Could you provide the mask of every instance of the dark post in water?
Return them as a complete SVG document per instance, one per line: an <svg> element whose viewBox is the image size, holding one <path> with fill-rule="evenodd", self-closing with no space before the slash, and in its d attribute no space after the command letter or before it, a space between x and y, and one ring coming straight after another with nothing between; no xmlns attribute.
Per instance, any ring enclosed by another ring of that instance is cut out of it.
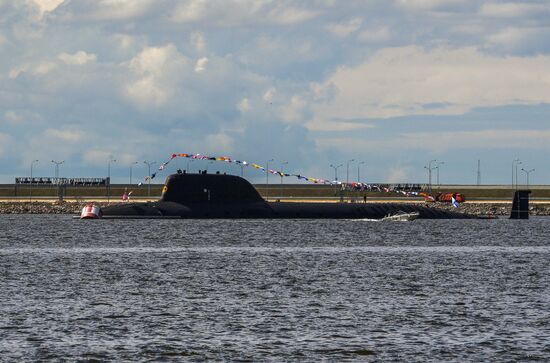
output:
<svg viewBox="0 0 550 363"><path fill-rule="evenodd" d="M514 196L513 203L511 212L510 219L529 219L529 194L532 192L529 190L516 190Z"/></svg>

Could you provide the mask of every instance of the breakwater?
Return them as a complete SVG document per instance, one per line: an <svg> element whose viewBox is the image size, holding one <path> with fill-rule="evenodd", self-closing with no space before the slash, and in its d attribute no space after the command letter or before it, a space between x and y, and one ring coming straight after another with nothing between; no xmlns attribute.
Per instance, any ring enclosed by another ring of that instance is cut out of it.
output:
<svg viewBox="0 0 550 363"><path fill-rule="evenodd" d="M85 202L2 202L0 205L0 214L79 214L81 210L86 204ZM510 215L511 207L511 203L466 203L461 205L457 208L452 207L450 204L436 203L425 204L432 208L437 208L475 215L480 216L506 216ZM530 204L530 214L534 216L550 216L550 203L546 204ZM105 202L101 203L96 203L101 207L116 204L119 202L108 203Z"/></svg>

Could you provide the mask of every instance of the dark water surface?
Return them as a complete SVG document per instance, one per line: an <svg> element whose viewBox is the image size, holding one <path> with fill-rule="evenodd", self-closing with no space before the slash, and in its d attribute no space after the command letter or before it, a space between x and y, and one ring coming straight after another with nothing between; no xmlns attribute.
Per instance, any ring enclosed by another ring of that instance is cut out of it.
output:
<svg viewBox="0 0 550 363"><path fill-rule="evenodd" d="M535 218L528 221L493 220L487 221L453 220L382 223L378 222L327 220L73 220L68 216L0 215L0 356L2 361L28 360L199 361L385 361L503 361L550 360L550 218Z"/></svg>

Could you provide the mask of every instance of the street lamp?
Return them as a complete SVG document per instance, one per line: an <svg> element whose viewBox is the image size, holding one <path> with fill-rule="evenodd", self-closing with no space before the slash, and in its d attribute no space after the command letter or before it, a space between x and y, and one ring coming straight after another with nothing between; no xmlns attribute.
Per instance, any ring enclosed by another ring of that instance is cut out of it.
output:
<svg viewBox="0 0 550 363"><path fill-rule="evenodd" d="M131 163L130 167L129 180L131 186L132 184L132 171L133 165L139 164L138 163L138 161L134 161L136 162Z"/></svg>
<svg viewBox="0 0 550 363"><path fill-rule="evenodd" d="M284 173L283 165L287 165L288 163L288 161L285 161L281 163L281 171L280 169L281 175L280 175L281 181L281 186L283 183L283 175L281 174L285 174Z"/></svg>
<svg viewBox="0 0 550 363"><path fill-rule="evenodd" d="M520 169L526 173L526 176L527 188L529 188L529 176L531 172L535 171L535 169L525 170L524 168Z"/></svg>
<svg viewBox="0 0 550 363"><path fill-rule="evenodd" d="M112 158L114 157L111 155L109 156L108 165L108 175L107 182L108 180L107 191L107 196L108 202L107 200L108 204L110 200L110 185L111 183L110 176L111 162L116 162L117 160Z"/></svg>
<svg viewBox="0 0 550 363"><path fill-rule="evenodd" d="M519 158L512 160L512 188L514 189L517 184L517 165L518 163L521 164L521 162ZM514 185L514 182L514 172L516 177L516 179L515 179L516 181Z"/></svg>
<svg viewBox="0 0 550 363"><path fill-rule="evenodd" d="M365 162L364 161L357 163L357 179L358 183L361 183L360 174L360 166L361 164L365 164Z"/></svg>
<svg viewBox="0 0 550 363"><path fill-rule="evenodd" d="M57 179L59 175L59 165L63 164L64 162L64 160L59 162L54 160L51 160L51 162L55 164L55 178Z"/></svg>
<svg viewBox="0 0 550 363"><path fill-rule="evenodd" d="M39 160L32 160L30 166L30 188L29 201L32 202L32 198L33 180L33 164L39 162Z"/></svg>
<svg viewBox="0 0 550 363"><path fill-rule="evenodd" d="M343 166L343 164L342 164L335 166L332 164L330 164L330 167L334 168L335 176L335 181L338 181L338 178L337 169Z"/></svg>
<svg viewBox="0 0 550 363"><path fill-rule="evenodd" d="M433 171L432 163L436 162L438 160L433 159L432 161L431 159L428 165L423 167L428 170L428 186L429 192L431 195L432 189L432 169Z"/></svg>
<svg viewBox="0 0 550 363"><path fill-rule="evenodd" d="M266 175L266 201L268 201L269 187L269 163L275 160L273 159L269 159L266 163L266 171L265 169Z"/></svg>
<svg viewBox="0 0 550 363"><path fill-rule="evenodd" d="M151 178L151 174L150 169L151 171L151 165L155 164L157 162L155 161L152 162L144 161L144 165L145 163L148 167L148 197L150 197L150 190Z"/></svg>
<svg viewBox="0 0 550 363"><path fill-rule="evenodd" d="M354 161L354 159L351 159L347 161L346 178L346 184L349 184L349 163Z"/></svg>
<svg viewBox="0 0 550 363"><path fill-rule="evenodd" d="M435 168L437 171L436 177L437 181L437 184L438 188L440 187L439 176L439 168L440 170L439 166L444 164L444 162L438 162Z"/></svg>

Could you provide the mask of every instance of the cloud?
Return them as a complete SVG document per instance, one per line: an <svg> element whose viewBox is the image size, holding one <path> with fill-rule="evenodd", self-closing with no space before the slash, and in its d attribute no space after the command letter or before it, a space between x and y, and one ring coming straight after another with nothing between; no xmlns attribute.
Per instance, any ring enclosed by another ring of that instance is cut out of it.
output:
<svg viewBox="0 0 550 363"><path fill-rule="evenodd" d="M249 112L252 108L250 102L248 98L243 98L239 103L237 106L238 110L243 114Z"/></svg>
<svg viewBox="0 0 550 363"><path fill-rule="evenodd" d="M203 26L207 25L214 26L228 27L229 26L234 27L246 25L257 25L261 23L266 23L276 25L295 25L312 19L319 14L317 11L287 5L276 2L268 2L261 0L212 0L208 1L204 0L191 0L177 6L173 13L172 20L178 23L199 23Z"/></svg>
<svg viewBox="0 0 550 363"><path fill-rule="evenodd" d="M38 62L34 64L26 63L15 67L10 70L8 76L10 79L14 79L18 77L22 74L27 72L35 76L43 76L51 72L58 67L55 62L47 61L41 61L43 62Z"/></svg>
<svg viewBox="0 0 550 363"><path fill-rule="evenodd" d="M318 146L324 149L336 148L350 153L367 152L381 152L397 150L422 150L441 153L451 150L467 150L478 149L485 150L512 150L516 149L550 150L550 130L528 130L506 129L486 129L488 130L468 131L418 132L402 133L391 138L387 139L368 140L368 142L363 139L344 137L333 137L319 138L317 142Z"/></svg>
<svg viewBox="0 0 550 363"><path fill-rule="evenodd" d="M550 50L547 44L547 40L550 36L550 27L529 28L507 27L486 37L487 39L487 47L499 51L506 53L514 52L519 53L539 53L547 49Z"/></svg>
<svg viewBox="0 0 550 363"><path fill-rule="evenodd" d="M125 86L124 91L124 95L139 108L159 107L167 103L174 95L177 91L179 83L188 71L189 61L186 57L179 52L173 44L169 44L159 47L146 47L135 57L129 62L128 69L133 73L136 78Z"/></svg>
<svg viewBox="0 0 550 363"><path fill-rule="evenodd" d="M234 139L228 135L224 133L218 133L216 134L211 134L206 136L205 143L207 150L212 153L217 153L226 155L231 153L234 149Z"/></svg>
<svg viewBox="0 0 550 363"><path fill-rule="evenodd" d="M52 128L45 130L44 135L51 138L56 139L60 141L67 142L77 142L81 140L84 134L80 131L70 130L50 129Z"/></svg>
<svg viewBox="0 0 550 363"><path fill-rule="evenodd" d="M207 44L206 46L206 41L203 33L201 32L193 32L190 37L191 43L195 48L197 52L203 52L206 50Z"/></svg>
<svg viewBox="0 0 550 363"><path fill-rule="evenodd" d="M546 3L522 3L505 2L501 3L486 3L481 6L479 13L480 15L490 17L515 18L533 15L538 15L542 13L550 14L550 4Z"/></svg>
<svg viewBox="0 0 550 363"><path fill-rule="evenodd" d="M81 65L85 64L89 62L94 62L97 60L97 56L95 54L86 52L81 50L73 54L63 53L59 54L58 58L65 63L71 65Z"/></svg>
<svg viewBox="0 0 550 363"><path fill-rule="evenodd" d="M326 28L329 32L338 37L344 38L357 31L361 27L363 20L360 18L353 18L344 22L335 23L331 23L326 26Z"/></svg>
<svg viewBox="0 0 550 363"><path fill-rule="evenodd" d="M265 102L272 103L274 98L276 94L276 90L274 87L270 87L264 94L263 97L262 97Z"/></svg>
<svg viewBox="0 0 550 363"><path fill-rule="evenodd" d="M406 167L398 166L400 167L395 167L391 168L389 174L388 179L387 179L389 183L405 183L410 181L409 172L410 168Z"/></svg>
<svg viewBox="0 0 550 363"><path fill-rule="evenodd" d="M476 8L478 3L476 0L447 0L443 1L439 0L396 0L397 6L410 10L419 11L444 12L461 12L469 9Z"/></svg>
<svg viewBox="0 0 550 363"><path fill-rule="evenodd" d="M63 4L64 0L32 0L32 1L38 8L40 16L41 17L47 12L52 12L62 4Z"/></svg>
<svg viewBox="0 0 550 363"><path fill-rule="evenodd" d="M197 60L195 67L195 72L199 73L204 72L205 69L207 64L208 64L208 58L204 57Z"/></svg>
<svg viewBox="0 0 550 363"><path fill-rule="evenodd" d="M120 21L134 19L142 16L152 9L153 4L158 3L152 0L97 0L93 1L88 1L70 2L65 6L61 15L64 20L80 21L84 20L89 21Z"/></svg>
<svg viewBox="0 0 550 363"><path fill-rule="evenodd" d="M0 133L0 157L3 157L6 150L11 139L9 135L2 133Z"/></svg>
<svg viewBox="0 0 550 363"><path fill-rule="evenodd" d="M391 35L389 28L385 27L381 27L379 28L363 30L358 36L358 40L367 43L379 43L384 42L390 39Z"/></svg>
<svg viewBox="0 0 550 363"><path fill-rule="evenodd" d="M19 113L15 111L6 111L4 114L4 119L5 119L7 123L15 124L19 124L24 122L24 116Z"/></svg>
<svg viewBox="0 0 550 363"><path fill-rule="evenodd" d="M305 101L299 96L294 95L291 99L289 104L283 107L280 114L283 121L291 123L294 122L298 122L303 121L303 112L306 105Z"/></svg>
<svg viewBox="0 0 550 363"><path fill-rule="evenodd" d="M550 103L550 56L524 57L500 57L483 54L474 48L465 48L455 49L439 48L428 50L415 46L384 49L378 52L361 64L351 67L342 67L328 77L322 87L335 89L335 95L331 100L315 104L313 108L315 116L320 119L338 118L343 119L374 118L383 118L410 115L459 115L477 107L496 106L515 104L531 104Z"/></svg>
<svg viewBox="0 0 550 363"><path fill-rule="evenodd" d="M112 155L111 151L92 149L84 151L83 160L87 163L92 164L90 165L102 166L107 165L108 161Z"/></svg>

